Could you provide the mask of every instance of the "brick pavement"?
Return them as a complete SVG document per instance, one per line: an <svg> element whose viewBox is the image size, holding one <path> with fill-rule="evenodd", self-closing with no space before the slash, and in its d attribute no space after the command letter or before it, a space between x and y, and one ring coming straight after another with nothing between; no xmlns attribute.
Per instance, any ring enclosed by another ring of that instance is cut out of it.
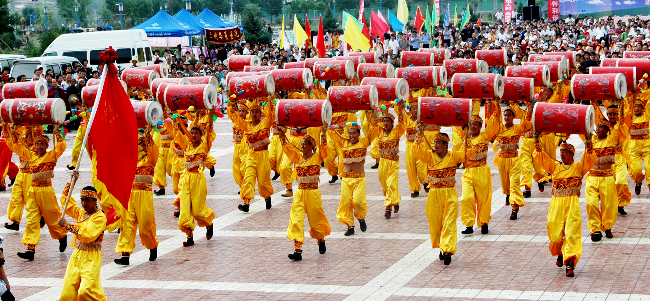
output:
<svg viewBox="0 0 650 301"><path fill-rule="evenodd" d="M247 215L238 211L238 188L231 175L232 151L229 120L218 120L215 127L217 136L211 153L217 158L217 173L213 179L207 175L208 193L207 203L215 212L215 236L210 242L203 239L204 227L196 230L196 246L182 248L183 235L177 228L177 219L172 217L174 196L169 188L167 195L154 198L159 242L159 258L154 262L147 262L148 253L136 238L136 248L129 267L117 266L111 262L120 255L114 252L118 233L106 234L103 246L102 284L109 300L450 300L492 299L497 300L650 300L650 268L646 269L650 251L650 237L646 233L650 221L647 185L627 208L628 216L620 216L613 230L615 238L597 243L589 241L584 198L581 199L582 217L583 253L574 278L564 277L564 270L556 267L548 249L546 230L546 216L550 198L550 187L543 194L533 187L533 194L521 210L519 221L509 221L510 208L505 206L497 169L492 165L493 201L489 235L459 235L458 249L450 266L444 266L437 258L439 250L431 248L428 225L424 211L427 194L421 190L421 197L410 199L406 171L401 169L399 178L402 201L400 212L387 221L383 216L383 199L376 171L368 168L374 163L367 159L368 231L349 237L342 236L347 227L335 221L341 183L329 184L326 169L321 171L321 188L324 209L332 229L332 235L327 238L328 253L319 255L315 241L308 237L309 225L305 224L306 237L302 262L291 262L286 257L294 245L286 237L291 199L279 197L285 186L274 180L273 209L265 210L258 196ZM19 233L1 228L7 261L5 268L14 294L21 300L57 300L60 292L63 275L72 249L59 254L56 243L44 229L34 262L25 262L14 254L24 249L21 241L24 218ZM63 167L70 162L73 134L67 136L68 148L55 170L54 189L60 194L71 173ZM90 184L90 161L84 158L79 186ZM0 208L7 208L11 188L0 194ZM403 169L405 146L402 142L400 156ZM459 197L461 169L456 176ZM584 148L580 143L576 143L579 154ZM494 155L491 151L487 162L493 162ZM459 230L465 227L457 220Z"/></svg>

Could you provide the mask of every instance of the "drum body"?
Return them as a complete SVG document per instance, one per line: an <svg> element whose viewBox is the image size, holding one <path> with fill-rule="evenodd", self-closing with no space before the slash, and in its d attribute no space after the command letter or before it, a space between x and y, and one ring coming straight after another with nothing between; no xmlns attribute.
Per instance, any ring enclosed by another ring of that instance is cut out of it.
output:
<svg viewBox="0 0 650 301"><path fill-rule="evenodd" d="M623 58L641 58L646 59L650 58L650 51L624 51L623 56Z"/></svg>
<svg viewBox="0 0 650 301"><path fill-rule="evenodd" d="M301 90L310 88L313 82L313 76L311 70L306 68L294 69L279 69L270 71L273 78L275 85L275 90L280 91Z"/></svg>
<svg viewBox="0 0 650 301"><path fill-rule="evenodd" d="M124 69L122 72L121 79L126 83L128 87L134 87L144 89L151 89L151 85L154 79L160 78L159 73L154 70L150 70L134 68Z"/></svg>
<svg viewBox="0 0 650 301"><path fill-rule="evenodd" d="M472 98L489 99L502 98L504 91L504 85L503 78L500 74L484 73L456 73L451 80L451 90L454 97L459 98Z"/></svg>
<svg viewBox="0 0 650 301"><path fill-rule="evenodd" d="M409 91L409 86L406 80L399 78L388 78L366 77L361 81L361 85L372 85L376 86L378 94L379 101L393 101L398 98L401 101L407 101L410 94Z"/></svg>
<svg viewBox="0 0 650 301"><path fill-rule="evenodd" d="M245 65L243 71L246 72L254 72L267 71L271 71L279 68L278 67L277 65L273 66L253 66L247 65L246 67Z"/></svg>
<svg viewBox="0 0 650 301"><path fill-rule="evenodd" d="M564 65L563 61L536 61L532 62L524 62L521 64L525 66L528 65L545 65L549 67L550 76L549 79L550 82L555 82L564 77L562 76L568 75L569 71L568 67ZM569 63L564 62L567 64Z"/></svg>
<svg viewBox="0 0 650 301"><path fill-rule="evenodd" d="M650 75L650 59L618 59L616 67L636 67L636 72L640 78L641 77L647 73Z"/></svg>
<svg viewBox="0 0 650 301"><path fill-rule="evenodd" d="M594 108L590 105L572 104L550 103L538 102L534 105L532 118L533 126L533 131L556 133L579 134L591 133L594 131L595 117Z"/></svg>
<svg viewBox="0 0 650 301"><path fill-rule="evenodd" d="M280 99L276 105L276 118L279 126L304 128L307 127L321 127L325 125L328 126L331 124L332 116L332 106L328 100L310 99Z"/></svg>
<svg viewBox="0 0 650 301"><path fill-rule="evenodd" d="M445 60L449 60L451 57L451 53L449 49L445 48L420 48L419 47L418 52L426 52L433 53L434 55L434 62L433 64L437 66L442 66Z"/></svg>
<svg viewBox="0 0 650 301"><path fill-rule="evenodd" d="M507 66L507 52L505 48L504 49L494 50L476 50L476 59L482 60L486 62L490 66Z"/></svg>
<svg viewBox="0 0 650 301"><path fill-rule="evenodd" d="M444 66L446 70L448 78L456 73L488 73L488 68L487 64L483 61L475 59L454 59L450 60L444 60Z"/></svg>
<svg viewBox="0 0 650 301"><path fill-rule="evenodd" d="M395 73L395 67L391 64L377 64L373 63L371 64L366 63L362 64L359 64L358 68L356 69L358 78L361 80L366 77L377 77L390 78L394 77Z"/></svg>
<svg viewBox="0 0 650 301"><path fill-rule="evenodd" d="M270 74L265 74L263 75L258 75L232 78L229 82L228 85L229 94L235 94L238 99L249 99L261 97L266 97L275 93L275 84L273 78Z"/></svg>
<svg viewBox="0 0 650 301"><path fill-rule="evenodd" d="M632 67L590 67L590 74L615 74L619 73L624 74L627 85L627 92L636 91L636 81L637 83L636 74L636 68Z"/></svg>
<svg viewBox="0 0 650 301"><path fill-rule="evenodd" d="M230 72L225 76L226 87L228 86L231 79L239 77L251 76L264 75L272 73L268 71L262 71L260 72Z"/></svg>
<svg viewBox="0 0 650 301"><path fill-rule="evenodd" d="M578 63L576 57L576 52L574 51L566 51L564 52L544 52L544 55L561 55L565 56L568 60L569 64L569 69L575 69L579 66L577 66Z"/></svg>
<svg viewBox="0 0 650 301"><path fill-rule="evenodd" d="M2 121L16 124L27 125L61 124L65 121L66 113L66 105L62 98L18 98L16 99L4 99L0 105L0 117Z"/></svg>
<svg viewBox="0 0 650 301"><path fill-rule="evenodd" d="M208 84L184 85L172 84L166 87L164 91L163 98L165 107L173 111L176 110L185 110L192 106L197 110L207 109L208 110L212 110L215 105L219 105L216 90L213 85Z"/></svg>
<svg viewBox="0 0 650 301"><path fill-rule="evenodd" d="M157 96L158 96L157 92L163 83L174 84L190 84L188 78L158 78L153 81L151 87L152 95L158 99Z"/></svg>
<svg viewBox="0 0 650 301"><path fill-rule="evenodd" d="M566 69L570 69L570 65L569 61L566 56L562 55L549 55L535 54L531 54L529 57L528 62L550 62L557 61L561 62L562 66L562 68Z"/></svg>
<svg viewBox="0 0 650 301"><path fill-rule="evenodd" d="M604 58L601 62L600 66L603 67L615 67L617 66L618 58Z"/></svg>
<svg viewBox="0 0 650 301"><path fill-rule="evenodd" d="M168 73L167 64L165 63L161 63L157 64L149 65L144 66L136 67L136 69L150 70L154 70L158 72L161 78L166 78L170 75Z"/></svg>
<svg viewBox="0 0 650 301"><path fill-rule="evenodd" d="M244 66L259 66L261 62L260 58L255 55L232 55L228 60L228 68L232 71L244 71Z"/></svg>
<svg viewBox="0 0 650 301"><path fill-rule="evenodd" d="M3 99L28 98L48 98L48 92L47 83L44 79L40 79L36 81L22 82L7 83L3 86L2 91Z"/></svg>
<svg viewBox="0 0 650 301"><path fill-rule="evenodd" d="M535 82L535 86L548 86L550 82L550 69L545 65L526 65L524 66L510 66L506 67L505 73L507 77L518 77L533 78Z"/></svg>
<svg viewBox="0 0 650 301"><path fill-rule="evenodd" d="M332 111L337 112L363 110L375 110L378 105L378 92L376 86L370 85L364 85L360 86L330 86L327 93L327 97L332 107Z"/></svg>
<svg viewBox="0 0 650 301"><path fill-rule="evenodd" d="M455 98L433 97L419 97L418 102L418 122L421 122L426 125L455 126L464 126L468 124L471 119L472 109L472 99Z"/></svg>
<svg viewBox="0 0 650 301"><path fill-rule="evenodd" d="M165 82L159 84L155 95L155 99L162 105L164 105L164 95L165 91L168 86L176 84L181 85L189 85L191 84L187 78L182 78L185 79L177 82L179 83L175 83Z"/></svg>
<svg viewBox="0 0 650 301"><path fill-rule="evenodd" d="M360 62L363 63L379 63L382 61L380 60L381 54L378 52L352 52L347 56L355 57L360 56L364 57L364 62Z"/></svg>
<svg viewBox="0 0 650 301"><path fill-rule="evenodd" d="M612 100L625 98L627 91L627 85L624 74L617 73L615 74L575 74L571 80L571 92L575 100L586 100Z"/></svg>
<svg viewBox="0 0 650 301"><path fill-rule="evenodd" d="M284 69L302 68L305 68L306 63L304 62L306 61L302 61L300 62L285 62L284 65Z"/></svg>
<svg viewBox="0 0 650 301"><path fill-rule="evenodd" d="M433 53L413 51L403 51L400 55L400 66L404 67L417 66L433 66L434 62L434 55Z"/></svg>
<svg viewBox="0 0 650 301"><path fill-rule="evenodd" d="M308 58L303 62L304 64L304 68L306 68L310 69L313 73L314 69L313 68L316 62L321 61L334 61L334 59L332 58ZM286 62L285 65L286 67Z"/></svg>
<svg viewBox="0 0 650 301"><path fill-rule="evenodd" d="M446 78L446 72L444 68L436 67L419 67L397 68L395 74L395 78L401 78L405 79L408 83L410 89L432 88L438 86L438 78L440 75L436 74L441 71L445 73L444 75Z"/></svg>
<svg viewBox="0 0 650 301"><path fill-rule="evenodd" d="M504 92L501 98L502 100L511 101L524 101L529 102L534 100L534 79L530 78L514 77L503 77L504 85Z"/></svg>
<svg viewBox="0 0 650 301"><path fill-rule="evenodd" d="M136 121L138 128L145 128L146 126L150 126L154 127L157 126L158 121L162 120L163 112L162 106L158 102L152 101L131 101L136 117Z"/></svg>
<svg viewBox="0 0 650 301"><path fill-rule="evenodd" d="M320 80L349 80L353 78L355 72L354 67L354 63L350 60L341 61L337 60L333 60L324 62L318 61L314 64L313 73L316 78Z"/></svg>
<svg viewBox="0 0 650 301"><path fill-rule="evenodd" d="M98 91L99 86L95 85L96 86L87 86L82 88L81 98L85 106L89 108L94 106L96 99L96 98Z"/></svg>
<svg viewBox="0 0 650 301"><path fill-rule="evenodd" d="M365 58L365 57L361 55L356 55L358 56L336 56L335 55L334 60L351 60L353 61L355 70L357 70L357 69L360 63L361 64L368 63Z"/></svg>
<svg viewBox="0 0 650 301"><path fill-rule="evenodd" d="M213 76L202 76L198 77L187 77L187 81L188 80L190 84L210 84L214 86L216 90L217 89L219 88L219 83L217 78Z"/></svg>

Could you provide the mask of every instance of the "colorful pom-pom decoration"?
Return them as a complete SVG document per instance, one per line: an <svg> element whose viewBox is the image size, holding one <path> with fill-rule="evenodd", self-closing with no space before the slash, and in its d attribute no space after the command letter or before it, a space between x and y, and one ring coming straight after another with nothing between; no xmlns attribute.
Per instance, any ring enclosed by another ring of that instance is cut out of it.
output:
<svg viewBox="0 0 650 301"><path fill-rule="evenodd" d="M222 88L218 88L217 91L217 93L221 93L222 92Z"/></svg>
<svg viewBox="0 0 650 301"><path fill-rule="evenodd" d="M175 120L176 119L179 117L178 114L173 114L171 118Z"/></svg>
<svg viewBox="0 0 650 301"><path fill-rule="evenodd" d="M386 110L387 109L386 105L382 105L381 108L381 110Z"/></svg>

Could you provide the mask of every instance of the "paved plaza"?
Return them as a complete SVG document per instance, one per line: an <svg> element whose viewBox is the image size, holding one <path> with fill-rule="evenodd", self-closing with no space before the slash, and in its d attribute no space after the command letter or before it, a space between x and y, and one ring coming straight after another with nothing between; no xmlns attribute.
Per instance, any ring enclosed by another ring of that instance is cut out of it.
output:
<svg viewBox="0 0 650 301"><path fill-rule="evenodd" d="M112 261L120 256L115 250L118 233L106 233L103 243L101 281L108 300L429 300L460 300L479 299L502 300L650 300L650 231L649 189L645 184L639 197L633 194L632 203L626 208L628 215L619 217L613 229L614 238L595 243L589 240L583 186L581 199L583 250L574 278L566 278L564 268L555 267L555 258L549 254L546 221L552 188L548 185L545 192L538 192L536 183L516 222L509 219L511 207L505 205L497 168L491 164L493 189L492 214L489 234L482 236L476 227L473 235L460 234L464 227L458 218L458 247L450 265L446 266L438 259L439 249L432 249L425 209L427 194L423 189L417 198L410 198L404 160L405 142L400 144L400 211L388 220L384 218L383 196L376 169L369 169L375 162L368 156L366 171L368 201L367 232L361 232L357 224L355 236L343 237L346 226L337 222L336 213L340 197L340 181L330 185L326 169L321 169L320 189L323 196L323 206L332 229L332 235L326 238L327 252L321 255L315 240L308 237L309 224L305 224L306 239L301 262L291 262L286 255L293 252L293 243L286 236L292 198L283 198L284 184L274 180L273 208L265 211L263 199L256 197L248 214L237 210L239 189L231 173L233 148L230 120L220 119L214 124L217 135L211 153L217 159L216 174L212 179L206 170L208 190L207 205L215 211L214 236L210 241L205 240L205 228L196 228L194 247L182 247L185 236L177 227L177 219L173 217L171 178L168 177L167 195L154 197L159 244L157 261L148 262L149 251L143 248L138 237L130 266L118 266ZM31 262L18 258L15 253L26 250L21 241L25 222L24 215L18 232L0 228L6 260L5 269L14 295L20 300L58 300L66 267L73 248L59 254L58 242L50 237L46 227L41 230L41 241L36 250L36 259ZM66 137L68 147L55 169L54 187L58 197L71 177L65 166L70 163L75 132ZM79 195L79 188L90 184L90 161L85 157L75 195ZM0 192L0 207L5 214L11 192ZM582 154L584 146L578 137L572 137L577 153ZM461 194L460 180L463 170L459 169L456 176L459 198ZM490 151L487 163L493 163L495 153ZM1 223L8 221L5 215L0 218Z"/></svg>

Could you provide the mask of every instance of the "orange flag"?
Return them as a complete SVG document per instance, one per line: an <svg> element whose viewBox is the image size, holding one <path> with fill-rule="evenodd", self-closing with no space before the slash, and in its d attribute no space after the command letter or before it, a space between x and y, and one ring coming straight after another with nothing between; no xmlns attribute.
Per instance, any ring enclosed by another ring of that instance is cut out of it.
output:
<svg viewBox="0 0 650 301"><path fill-rule="evenodd" d="M326 50L324 38L324 32L322 22L322 18L323 17L319 18L319 26L316 44L316 48L318 52L318 54L320 58L324 58Z"/></svg>
<svg viewBox="0 0 650 301"><path fill-rule="evenodd" d="M422 26L424 25L425 21L425 20L420 10L420 9L419 5L417 8L415 20L414 22L415 28L417 28L419 35L421 32Z"/></svg>
<svg viewBox="0 0 650 301"><path fill-rule="evenodd" d="M307 42L306 40L305 48L310 48L312 45L312 35L308 19L306 14L305 19L306 17L305 24L305 32L307 33L308 37Z"/></svg>

